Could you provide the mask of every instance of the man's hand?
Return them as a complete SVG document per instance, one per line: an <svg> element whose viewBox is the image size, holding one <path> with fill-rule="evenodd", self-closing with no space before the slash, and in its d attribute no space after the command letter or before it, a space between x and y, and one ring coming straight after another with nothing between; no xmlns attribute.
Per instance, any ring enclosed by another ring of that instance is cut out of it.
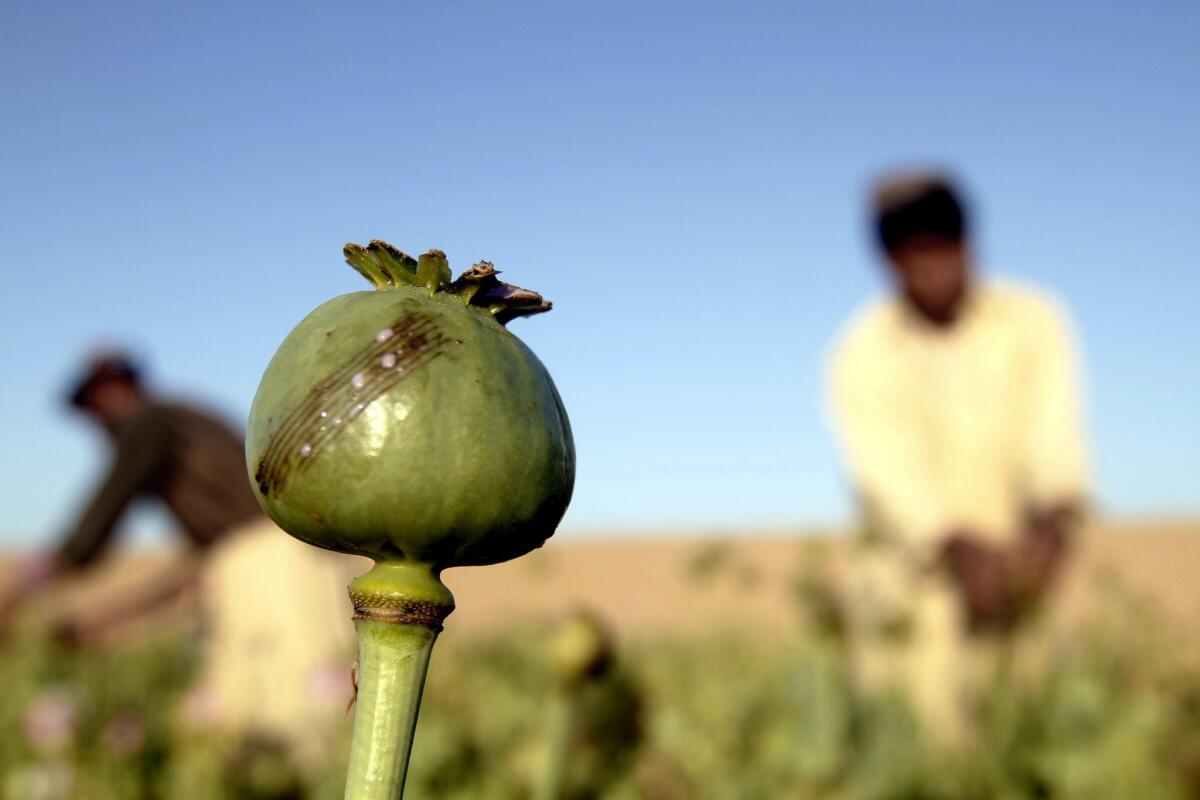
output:
<svg viewBox="0 0 1200 800"><path fill-rule="evenodd" d="M975 632L1008 632L1014 629L1034 611L1053 586L1069 551L1069 531L1076 517L1057 512L1043 515L1032 515L1028 527L1015 543L1004 545L991 543L968 532L956 532L944 538L938 562L956 585L966 611L968 628Z"/></svg>
<svg viewBox="0 0 1200 800"><path fill-rule="evenodd" d="M1029 606L1035 605L1053 587L1069 553L1070 547L1070 532L1077 522L1077 514L1059 509L1046 514L1032 514L1027 528L1013 548L1012 560L1016 590Z"/></svg>
<svg viewBox="0 0 1200 800"><path fill-rule="evenodd" d="M961 532L946 536L940 551L939 563L947 572L958 590L966 612L968 626L971 631L996 630L1009 630L1015 625L1019 610L1016 594L1013 590L1013 560L1008 550L969 533Z"/></svg>

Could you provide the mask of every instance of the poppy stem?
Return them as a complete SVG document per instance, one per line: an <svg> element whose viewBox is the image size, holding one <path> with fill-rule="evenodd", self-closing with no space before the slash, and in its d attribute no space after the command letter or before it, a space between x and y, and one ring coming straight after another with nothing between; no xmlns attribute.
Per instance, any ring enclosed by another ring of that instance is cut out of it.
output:
<svg viewBox="0 0 1200 800"><path fill-rule="evenodd" d="M453 597L429 567L405 562L379 562L374 569L351 584L350 592L356 611L355 625L359 638L359 683L345 800L401 800L431 651L444 618L453 608Z"/></svg>

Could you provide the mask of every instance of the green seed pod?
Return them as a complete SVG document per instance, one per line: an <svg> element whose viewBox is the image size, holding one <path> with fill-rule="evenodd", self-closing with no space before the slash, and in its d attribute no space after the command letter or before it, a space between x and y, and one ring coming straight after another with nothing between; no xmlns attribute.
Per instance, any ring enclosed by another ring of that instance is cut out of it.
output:
<svg viewBox="0 0 1200 800"><path fill-rule="evenodd" d="M567 690L573 690L602 674L609 666L614 654L614 646L610 632L596 615L585 610L578 610L564 620L551 642L548 655L552 672L558 685Z"/></svg>
<svg viewBox="0 0 1200 800"><path fill-rule="evenodd" d="M505 561L540 546L554 531L570 500L574 477L574 452L568 419L551 378L539 360L502 322L550 308L539 295L500 283L490 263L478 264L451 284L444 254L432 250L417 261L380 241L365 248L347 245L347 259L376 284L377 290L343 295L317 308L289 334L268 367L255 397L247 437L248 462L260 502L269 515L291 534L316 546L383 559L418 562L438 568Z"/></svg>
<svg viewBox="0 0 1200 800"><path fill-rule="evenodd" d="M454 600L438 575L446 567L489 564L515 558L541 545L554 532L570 501L576 461L568 418L550 376L533 352L504 327L509 320L551 309L539 294L501 282L490 262L477 263L453 282L445 254L433 249L417 260L385 243L373 240L368 246L346 245L346 260L375 286L375 290L342 295L317 308L288 335L268 366L253 402L246 443L249 472L262 508L289 534L319 547L373 557L377 565L350 585L360 644L359 696L346 797L352 800L389 800L400 797L430 649Z"/></svg>

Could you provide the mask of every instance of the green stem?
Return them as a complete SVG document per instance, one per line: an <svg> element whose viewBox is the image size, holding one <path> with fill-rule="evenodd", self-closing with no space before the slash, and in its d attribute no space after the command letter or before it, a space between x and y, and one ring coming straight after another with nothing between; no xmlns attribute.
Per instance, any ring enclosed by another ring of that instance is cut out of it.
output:
<svg viewBox="0 0 1200 800"><path fill-rule="evenodd" d="M541 782L536 800L561 800L565 795L569 765L571 736L575 716L574 699L561 692L554 700L550 710L545 764Z"/></svg>
<svg viewBox="0 0 1200 800"><path fill-rule="evenodd" d="M359 687L345 800L393 800L401 798L429 659L436 636L435 632L421 625L407 625L360 618L354 622L359 638Z"/></svg>
<svg viewBox="0 0 1200 800"><path fill-rule="evenodd" d="M397 800L401 799L430 655L443 619L453 608L453 597L428 566L401 562L379 562L373 570L351 583L350 592L356 611L355 625L359 638L359 684L345 800Z"/></svg>

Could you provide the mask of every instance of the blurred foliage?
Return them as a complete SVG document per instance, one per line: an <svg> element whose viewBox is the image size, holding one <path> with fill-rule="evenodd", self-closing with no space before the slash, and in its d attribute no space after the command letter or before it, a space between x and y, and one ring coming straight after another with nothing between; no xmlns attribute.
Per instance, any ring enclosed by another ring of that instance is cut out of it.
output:
<svg viewBox="0 0 1200 800"><path fill-rule="evenodd" d="M745 631L712 631L702 638L636 640L620 647L620 698L637 716L589 700L579 706L590 719L588 752L574 755L579 764L599 753L617 753L609 765L589 763L576 774L594 776L591 796L655 800L815 798L879 800L1084 800L1179 800L1200 796L1200 669L1186 657L1177 632L1155 626L1140 608L1097 621L1085 636L1059 643L1033 678L1003 673L980 698L978 742L960 753L937 753L925 744L903 697L856 697L851 686L835 615L820 588L801 579L795 595L812 619L791 641L761 641ZM341 798L342 762L298 765L269 740L227 742L189 731L179 720L196 661L193 646L175 637L83 654L28 637L0 649L0 792L10 800L90 799ZM557 680L546 654L550 630L521 628L487 640L447 641L434 652L407 793L409 799L530 798L542 777ZM344 740L350 721L335 720ZM596 747L605 735L623 740ZM601 686L592 697L609 697Z"/></svg>

